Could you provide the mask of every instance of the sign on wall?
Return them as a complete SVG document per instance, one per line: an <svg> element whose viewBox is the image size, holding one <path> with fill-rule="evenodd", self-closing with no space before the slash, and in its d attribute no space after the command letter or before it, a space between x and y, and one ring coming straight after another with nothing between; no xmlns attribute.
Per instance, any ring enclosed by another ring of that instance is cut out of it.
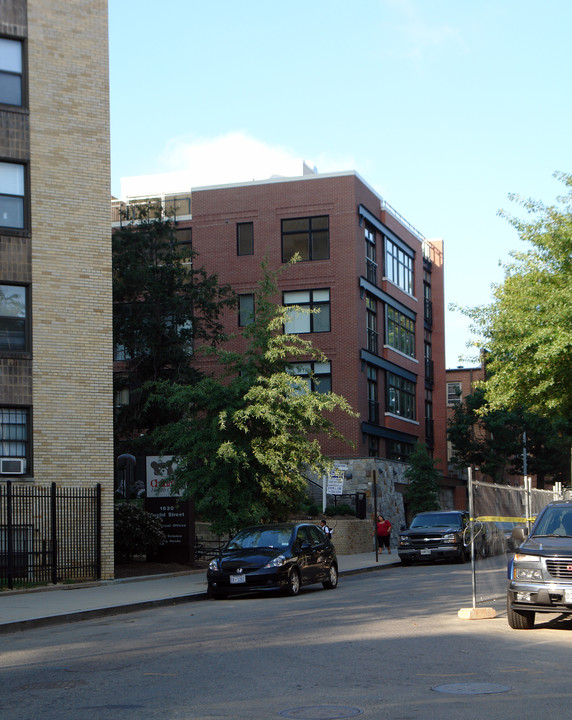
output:
<svg viewBox="0 0 572 720"><path fill-rule="evenodd" d="M330 471L327 477L327 486L326 490L328 494L335 495L342 495L343 491L344 477L345 479L344 470L340 467L334 466Z"/></svg>
<svg viewBox="0 0 572 720"><path fill-rule="evenodd" d="M154 559L163 562L192 562L194 558L194 516L192 500L184 500L173 489L173 483L169 478L170 472L173 466L172 457L147 456L146 461L146 491L145 510L161 518L163 531L166 537Z"/></svg>

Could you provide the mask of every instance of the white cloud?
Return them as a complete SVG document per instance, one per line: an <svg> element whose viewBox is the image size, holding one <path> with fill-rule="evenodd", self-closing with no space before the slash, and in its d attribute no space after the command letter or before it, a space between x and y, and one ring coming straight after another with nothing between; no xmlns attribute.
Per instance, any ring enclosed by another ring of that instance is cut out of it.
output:
<svg viewBox="0 0 572 720"><path fill-rule="evenodd" d="M268 179L274 176L296 177L304 174L304 162L309 168L314 169L314 161L301 157L290 149L279 145L271 145L256 139L240 131L235 131L212 138L200 138L189 136L177 137L168 141L159 159L159 165L165 168L165 172L158 174L121 178L121 194L123 198L158 193L167 193L205 186L245 182ZM355 169L349 156L337 158L319 155L317 169L324 173Z"/></svg>

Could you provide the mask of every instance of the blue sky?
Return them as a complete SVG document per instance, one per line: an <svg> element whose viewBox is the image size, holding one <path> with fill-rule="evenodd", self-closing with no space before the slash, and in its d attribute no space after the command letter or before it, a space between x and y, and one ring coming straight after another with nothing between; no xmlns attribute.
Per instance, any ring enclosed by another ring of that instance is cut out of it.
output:
<svg viewBox="0 0 572 720"><path fill-rule="evenodd" d="M552 177L555 171L572 172L572 42L572 2L568 0L480 0L476 2L445 0L292 0L286 4L267 0L214 0L209 3L185 0L109 0L112 175L112 193L120 195L122 177L177 171L207 163L212 174L224 181L229 157L303 158L322 172L355 170L427 238L444 238L446 302L466 307L488 303L492 283L502 281L502 267L511 250L525 249L514 230L496 212L502 208L521 215L520 209L506 198L510 192L552 203L564 187ZM447 367L472 364L466 344L471 338L467 320L458 312L446 311Z"/></svg>

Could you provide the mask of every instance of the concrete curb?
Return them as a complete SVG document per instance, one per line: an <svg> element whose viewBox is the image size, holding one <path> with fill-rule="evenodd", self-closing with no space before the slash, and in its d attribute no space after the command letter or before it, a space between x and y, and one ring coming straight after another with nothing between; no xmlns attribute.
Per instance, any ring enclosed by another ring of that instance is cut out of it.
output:
<svg viewBox="0 0 572 720"><path fill-rule="evenodd" d="M138 602L133 602L88 610L75 611L46 617L4 623L0 624L0 636L11 634L25 630L56 626L69 623L127 614L159 607L172 606L198 601L208 600L208 595L205 591L172 597ZM339 572L339 576L350 576L374 572L387 568L399 566L400 562L396 562L351 569ZM91 586L100 586L108 583L131 582L154 579L158 580L175 576L193 574L183 572L174 574L130 578L119 581L107 581L91 584ZM49 591L49 588L24 591L8 591L14 595L29 592ZM68 590L78 589L72 586L64 588ZM85 584L80 587L89 587ZM61 587L52 589L63 589Z"/></svg>

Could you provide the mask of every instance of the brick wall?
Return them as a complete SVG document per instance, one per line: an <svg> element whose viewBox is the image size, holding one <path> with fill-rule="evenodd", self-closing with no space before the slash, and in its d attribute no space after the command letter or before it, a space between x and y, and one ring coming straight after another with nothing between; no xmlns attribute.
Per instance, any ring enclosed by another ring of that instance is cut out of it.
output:
<svg viewBox="0 0 572 720"><path fill-rule="evenodd" d="M33 457L35 482L101 483L103 488L103 577L113 576L113 493L111 244L109 216L110 183L107 0L28 0L28 59L31 225L33 383Z"/></svg>

